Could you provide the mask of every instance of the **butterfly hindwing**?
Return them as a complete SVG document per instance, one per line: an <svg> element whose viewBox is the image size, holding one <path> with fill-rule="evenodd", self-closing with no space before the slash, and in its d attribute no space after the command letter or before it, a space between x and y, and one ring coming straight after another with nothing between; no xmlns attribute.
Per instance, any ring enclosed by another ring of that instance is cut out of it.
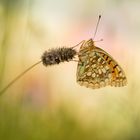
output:
<svg viewBox="0 0 140 140"><path fill-rule="evenodd" d="M111 82L110 85L113 86L119 87L124 86L128 83L127 82L125 74L123 70L117 62L107 53L103 50L97 47L96 46L95 51L96 51L98 52L100 56L104 58L104 59L107 63L111 71L111 76L112 74L111 78Z"/></svg>
<svg viewBox="0 0 140 140"><path fill-rule="evenodd" d="M95 46L94 46L93 42L94 44L93 40L89 40L82 46L81 47L79 53L79 60L77 70L77 82L81 85L95 89L96 88L100 88L108 85L112 86L116 86L118 87L126 85L126 78L124 73L122 69L114 59L107 53L103 50Z"/></svg>
<svg viewBox="0 0 140 140"><path fill-rule="evenodd" d="M111 71L108 66L106 61L101 57L99 55L97 52L92 51L92 52L89 53L91 54L87 54L81 57L81 59L79 61L77 71L77 80L80 85L85 85L83 86L94 88L98 88L103 87L109 85L111 81L110 79L111 75Z"/></svg>

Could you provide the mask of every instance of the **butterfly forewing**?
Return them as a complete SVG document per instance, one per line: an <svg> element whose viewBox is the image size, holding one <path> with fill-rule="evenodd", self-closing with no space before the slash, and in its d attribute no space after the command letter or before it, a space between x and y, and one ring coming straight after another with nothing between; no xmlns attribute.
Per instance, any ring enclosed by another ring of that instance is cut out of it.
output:
<svg viewBox="0 0 140 140"><path fill-rule="evenodd" d="M109 85L118 87L127 85L126 84L126 78L124 73L122 69L114 59L107 53L103 50L95 46L94 45L94 41L91 39L90 39L81 46L79 53L79 60L77 70L77 81L82 87L82 85L87 87L95 89L96 88L100 88Z"/></svg>

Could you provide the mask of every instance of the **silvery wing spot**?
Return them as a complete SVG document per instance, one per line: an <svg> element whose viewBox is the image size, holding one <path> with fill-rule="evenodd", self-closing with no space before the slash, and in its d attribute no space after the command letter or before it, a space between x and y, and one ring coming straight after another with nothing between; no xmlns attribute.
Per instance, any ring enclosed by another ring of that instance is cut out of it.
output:
<svg viewBox="0 0 140 140"><path fill-rule="evenodd" d="M77 81L81 86L85 86L89 88L95 89L103 87L110 85L110 86L121 87L126 85L127 84L127 80L123 70L115 60L107 53L103 50L99 48L94 45L94 41L91 39L81 45L80 49L78 54L79 60L77 68Z"/></svg>

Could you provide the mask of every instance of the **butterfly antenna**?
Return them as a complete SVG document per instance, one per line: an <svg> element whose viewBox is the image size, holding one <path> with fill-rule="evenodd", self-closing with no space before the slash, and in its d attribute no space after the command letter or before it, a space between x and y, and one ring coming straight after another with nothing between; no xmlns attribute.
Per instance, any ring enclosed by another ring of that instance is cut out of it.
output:
<svg viewBox="0 0 140 140"><path fill-rule="evenodd" d="M99 24L101 17L101 15L99 15L99 16L96 27L93 38L94 41L96 35Z"/></svg>
<svg viewBox="0 0 140 140"><path fill-rule="evenodd" d="M20 74L14 79L6 86L0 91L0 95L1 95L5 92L18 80L25 74L29 71L34 67L43 61L38 61L38 62L34 64L28 68Z"/></svg>

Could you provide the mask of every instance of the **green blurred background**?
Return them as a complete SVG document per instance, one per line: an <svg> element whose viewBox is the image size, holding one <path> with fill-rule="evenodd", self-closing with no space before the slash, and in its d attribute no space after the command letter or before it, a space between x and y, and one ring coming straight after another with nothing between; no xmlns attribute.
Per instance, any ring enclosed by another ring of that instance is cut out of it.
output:
<svg viewBox="0 0 140 140"><path fill-rule="evenodd" d="M105 88L94 90L79 86L76 82L76 74L77 62L64 63L57 66L47 67L47 68L40 64L25 75L5 92L0 98L0 140L76 140L140 140L140 105L139 101L140 95L140 77L139 68L140 50L139 46L140 24L140 0L101 0L97 1L91 0L0 0L0 90L10 81L27 68L38 61L45 50L52 48L66 46L73 46L83 40L87 40L93 36L99 13L102 17L97 33L96 40L103 38L104 41L95 43L113 56L117 60L124 70L128 79L128 84L126 87L118 88L105 87Z"/></svg>

